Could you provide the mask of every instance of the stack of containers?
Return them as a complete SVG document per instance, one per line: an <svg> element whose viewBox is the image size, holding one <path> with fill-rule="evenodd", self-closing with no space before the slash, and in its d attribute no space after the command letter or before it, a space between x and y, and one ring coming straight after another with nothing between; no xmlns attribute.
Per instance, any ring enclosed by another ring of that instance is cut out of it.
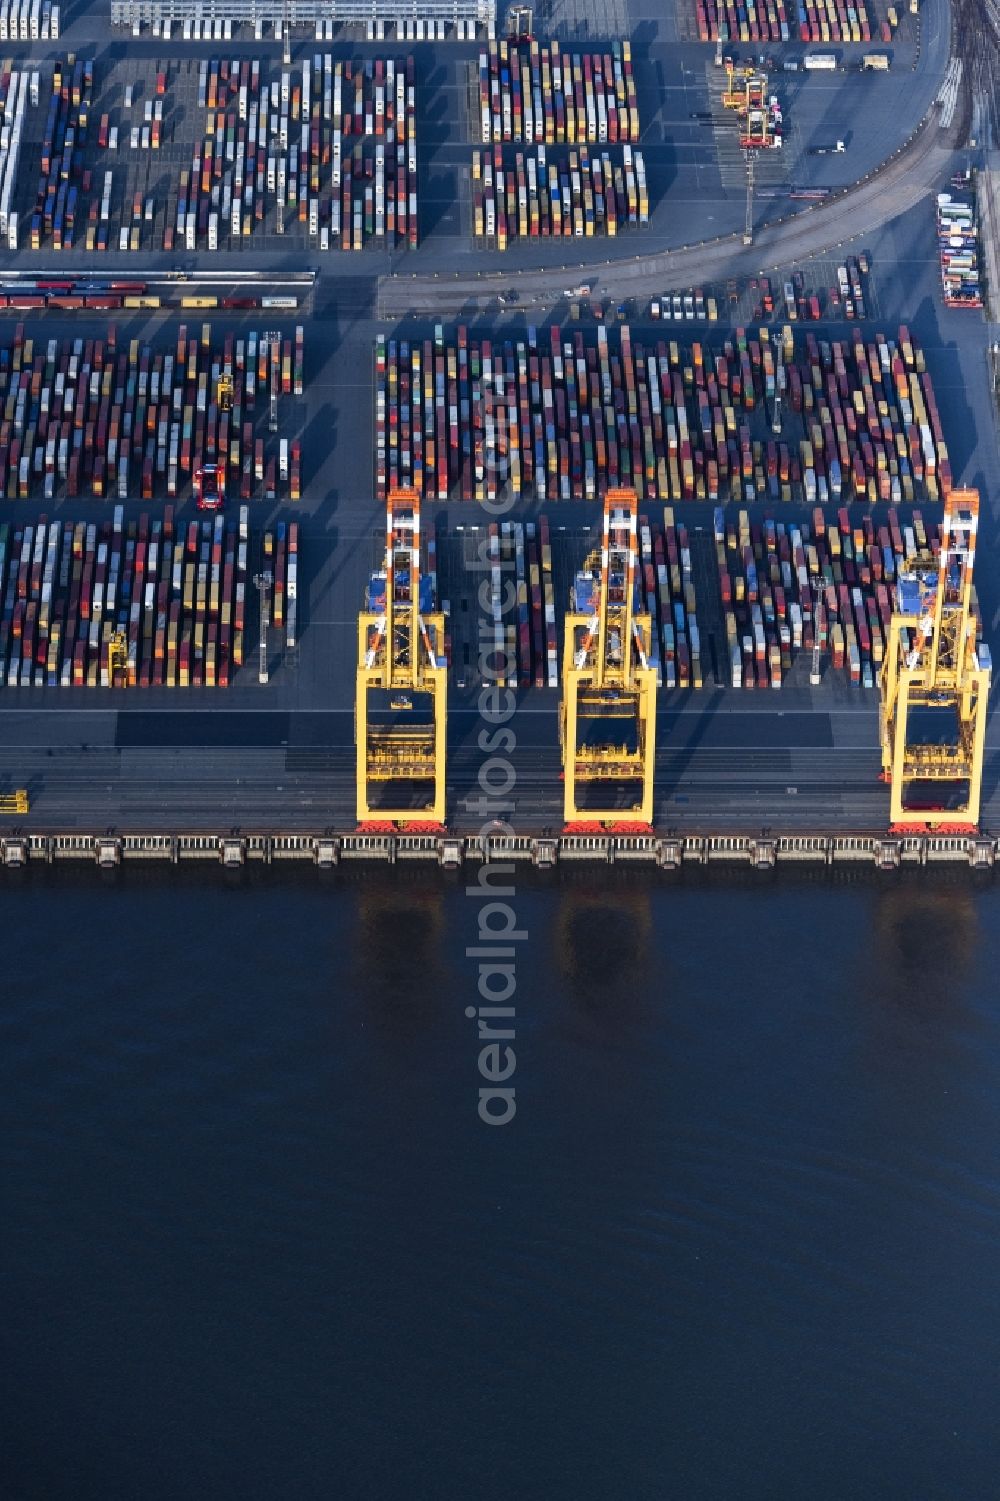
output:
<svg viewBox="0 0 1000 1501"><path fill-rule="evenodd" d="M937 542L937 528L926 527L918 510L903 521L894 507L880 520L868 514L852 524L846 508L839 508L835 524L816 506L810 523L785 522L767 517L753 522L745 509L729 519L721 508L716 509L714 528L721 602L726 631L729 679L733 687L780 687L799 650L811 652L816 644L835 670L846 672L854 686L876 687L887 643L893 604L893 586L902 562Z"/></svg>
<svg viewBox="0 0 1000 1501"><path fill-rule="evenodd" d="M266 222L276 233L286 233L296 218L319 248L361 249L370 240L417 244L417 174L413 62L375 59L358 62L335 60L328 54L304 61L300 72L286 68L273 80L258 60L203 60L199 77L199 105L208 112L205 132L193 155L190 169L181 171L174 223L166 226L165 249L182 242L186 249L217 248L224 238L241 239Z"/></svg>
<svg viewBox="0 0 1000 1501"><path fill-rule="evenodd" d="M629 326L601 327L593 334L553 328L498 342L471 338L463 325L447 341L440 325L433 341L378 340L376 350L376 488L381 499L389 488L413 485L427 498L492 500L502 493L546 499L597 498L609 488L632 485L643 499L838 502L849 499L898 504L943 496L952 485L948 454L924 357L904 327L895 340L854 330L850 341L821 341L814 333L739 329L716 350L700 342L634 341ZM772 429L780 413L781 437Z"/></svg>
<svg viewBox="0 0 1000 1501"><path fill-rule="evenodd" d="M658 661L660 685L669 688L701 688L703 682L697 609L690 553L686 529L675 524L672 508L666 507L662 527L656 518L641 514L639 520L639 559L642 578L642 602L654 623L659 646Z"/></svg>
<svg viewBox="0 0 1000 1501"><path fill-rule="evenodd" d="M648 223L648 198L644 160L633 148L641 132L629 41L615 42L610 53L566 53L556 41L548 44L497 41L479 54L479 136L493 150L473 153L473 233L505 250L511 238L533 236L615 234L620 226ZM612 147L592 157L588 151L547 154L547 148L567 145ZM511 154L503 148L512 143L536 144L535 152Z"/></svg>
<svg viewBox="0 0 1000 1501"><path fill-rule="evenodd" d="M266 531L263 540L264 566L272 575L268 626L283 632L286 648L293 648L297 642L297 621L299 528L296 522L288 523L280 522L274 531Z"/></svg>
<svg viewBox="0 0 1000 1501"><path fill-rule="evenodd" d="M186 491L190 476L202 463L215 462L222 469L228 495L250 499L263 481L269 493L277 494L276 446L268 421L272 391L279 399L292 393L292 339L282 339L280 361L269 358L264 337L252 331L246 339L227 334L221 346L213 346L210 325L203 325L200 338L189 337L186 325L180 326L175 349L161 349L135 339L119 352L113 326L106 340L89 338L49 339L45 345L25 337L24 324L17 324L12 345L0 345L0 496L25 499L38 494L51 501L59 490L67 496L173 498ZM300 484L300 449L295 442L287 482L292 495ZM232 407L223 411L217 396L223 376L232 382Z"/></svg>
<svg viewBox="0 0 1000 1501"><path fill-rule="evenodd" d="M77 59L72 65L58 61L54 65L52 91L41 150L41 171L30 229L31 248L38 251L49 240L54 250L72 249L78 193L84 170L84 151L93 90L93 61Z"/></svg>
<svg viewBox="0 0 1000 1501"><path fill-rule="evenodd" d="M29 102L37 106L39 89L38 74L11 70L9 63L5 63L0 78L0 239L6 242L9 249L16 250L18 245L17 215L12 208L24 128L24 121Z"/></svg>
<svg viewBox="0 0 1000 1501"><path fill-rule="evenodd" d="M243 661L245 597L249 538L248 509L242 506L237 523L220 516L175 528L172 507L166 506L162 520L142 516L125 524L123 507L116 505L112 521L99 524L65 521L15 527L0 524L0 684L8 686L92 687L109 686L226 687ZM109 677L109 644L116 632L125 634L128 663Z"/></svg>
<svg viewBox="0 0 1000 1501"><path fill-rule="evenodd" d="M620 227L646 226L650 217L643 154L625 145L623 165L613 166L609 152L591 156L585 148L570 150L562 164L549 160L545 145L526 155L518 151L505 171L503 147L497 146L472 155L473 230L476 237L495 238L498 250L505 250L512 239L530 237L616 235Z"/></svg>
<svg viewBox="0 0 1000 1501"><path fill-rule="evenodd" d="M539 546L542 584L542 605L544 616L546 664L546 686L553 687L558 686L558 651L556 638L555 605L551 545L547 518L542 516L539 521Z"/></svg>
<svg viewBox="0 0 1000 1501"><path fill-rule="evenodd" d="M58 40L60 35L60 7L47 0L0 0L0 40L41 41Z"/></svg>
<svg viewBox="0 0 1000 1501"><path fill-rule="evenodd" d="M555 636L555 615L548 519L543 517L536 521L491 523L489 530L489 609L492 621L491 644L494 655L491 662L501 674L501 681L511 688L558 686L558 665ZM514 591L515 608L510 605L510 591Z"/></svg>
<svg viewBox="0 0 1000 1501"><path fill-rule="evenodd" d="M629 41L615 41L609 54L563 52L556 41L546 44L533 40L527 43L493 42L479 56L480 135L485 144L518 142L548 144L574 144L637 143L640 136L637 96Z"/></svg>
<svg viewBox="0 0 1000 1501"><path fill-rule="evenodd" d="M940 265L944 303L950 307L982 307L978 245L978 227L973 203L946 193L937 195L937 227Z"/></svg>
<svg viewBox="0 0 1000 1501"><path fill-rule="evenodd" d="M785 42L796 40L807 42L867 42L871 40L871 24L865 0L787 0L712 0L695 0L696 22L700 41Z"/></svg>

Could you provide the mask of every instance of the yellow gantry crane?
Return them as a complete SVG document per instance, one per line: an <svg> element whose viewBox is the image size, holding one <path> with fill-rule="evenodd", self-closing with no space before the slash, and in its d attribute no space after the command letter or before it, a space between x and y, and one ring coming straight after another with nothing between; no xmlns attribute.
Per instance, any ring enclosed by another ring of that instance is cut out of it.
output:
<svg viewBox="0 0 1000 1501"><path fill-rule="evenodd" d="M745 224L743 242L748 245L753 243L753 203L757 153L772 150L781 145L780 112L774 114L768 99L768 79L750 66L738 70L732 61L727 61L727 84L721 98L724 108L732 111L738 116L740 146L743 151L747 171Z"/></svg>
<svg viewBox="0 0 1000 1501"><path fill-rule="evenodd" d="M602 547L590 555L576 579L565 623L563 685L560 726L564 781L565 824L617 822L629 817L645 825L652 825L657 671L652 664L652 628L649 614L638 610L637 545L638 501L635 490L611 490L605 498ZM615 783L640 788L640 800L625 811L615 806L612 797ZM585 788L586 808L577 800L581 788ZM605 796L593 793L596 783Z"/></svg>
<svg viewBox="0 0 1000 1501"><path fill-rule="evenodd" d="M757 78L756 71L753 67L738 68L732 60L726 60L727 85L722 95L722 103L725 108L734 110L741 114L746 112L749 106L751 84Z"/></svg>
<svg viewBox="0 0 1000 1501"><path fill-rule="evenodd" d="M959 488L946 497L938 555L925 551L910 559L898 575L895 602L880 680L880 724L883 778L891 784L891 825L894 831L966 832L978 828L991 665L988 648L977 640L977 622L973 599L973 576L980 503L979 491Z"/></svg>
<svg viewBox="0 0 1000 1501"><path fill-rule="evenodd" d="M0 814L7 815L27 815L30 810L30 802L28 793L26 789L18 789L11 793L0 794Z"/></svg>
<svg viewBox="0 0 1000 1501"><path fill-rule="evenodd" d="M447 669L444 651L444 616L434 608L432 580L421 572L420 500L415 489L392 490L387 499L385 565L372 576L358 624L358 658L355 713L357 806L358 823L444 824L446 800L446 717ZM392 787L397 796L423 786L430 798L420 807L392 804Z"/></svg>
<svg viewBox="0 0 1000 1501"><path fill-rule="evenodd" d="M129 651L126 633L122 629L112 633L107 642L107 665L108 685L112 687L122 685L127 685L129 680Z"/></svg>

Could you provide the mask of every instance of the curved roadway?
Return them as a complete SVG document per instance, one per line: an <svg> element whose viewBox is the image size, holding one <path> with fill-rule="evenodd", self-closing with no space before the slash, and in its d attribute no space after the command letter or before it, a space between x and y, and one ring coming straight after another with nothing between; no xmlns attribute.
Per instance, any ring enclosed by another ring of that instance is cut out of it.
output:
<svg viewBox="0 0 1000 1501"><path fill-rule="evenodd" d="M799 260L825 253L847 240L871 232L912 208L931 192L936 192L951 169L955 132L937 127L937 107L933 105L928 117L913 137L874 172L837 197L760 230L749 248L735 235L633 259L597 264L592 261L546 271L500 271L467 276L426 275L382 277L378 286L380 315L387 320L413 314L455 313L472 307L483 311L495 302L499 293L515 283L521 303L549 305L561 296L565 287L584 277L597 295L617 299L777 269Z"/></svg>

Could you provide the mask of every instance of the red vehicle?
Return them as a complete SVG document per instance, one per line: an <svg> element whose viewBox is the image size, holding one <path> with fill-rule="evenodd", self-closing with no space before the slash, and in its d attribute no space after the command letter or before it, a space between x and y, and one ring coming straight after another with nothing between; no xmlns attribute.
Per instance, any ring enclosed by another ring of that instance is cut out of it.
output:
<svg viewBox="0 0 1000 1501"><path fill-rule="evenodd" d="M196 505L199 510L217 511L222 509L224 502L224 475L221 467L213 462L196 467L193 476L193 488Z"/></svg>

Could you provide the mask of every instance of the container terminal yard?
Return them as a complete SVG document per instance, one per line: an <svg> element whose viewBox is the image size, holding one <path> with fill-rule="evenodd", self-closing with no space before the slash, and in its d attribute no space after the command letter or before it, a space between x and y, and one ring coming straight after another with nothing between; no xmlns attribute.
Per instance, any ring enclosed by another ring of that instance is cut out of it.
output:
<svg viewBox="0 0 1000 1501"><path fill-rule="evenodd" d="M420 23L396 6L360 23L346 8L149 4L85 7L3 8L0 32L0 845L6 865L63 859L263 860L640 860L666 867L719 860L995 864L1000 823L1000 734L988 713L998 616L997 282L996 132L996 16L986 7L642 5L506 12L475 6Z"/></svg>

